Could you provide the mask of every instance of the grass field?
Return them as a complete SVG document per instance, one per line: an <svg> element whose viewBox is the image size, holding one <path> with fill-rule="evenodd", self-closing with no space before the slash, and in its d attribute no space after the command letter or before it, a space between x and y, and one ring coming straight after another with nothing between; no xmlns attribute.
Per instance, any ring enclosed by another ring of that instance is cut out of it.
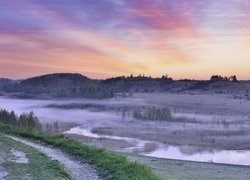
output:
<svg viewBox="0 0 250 180"><path fill-rule="evenodd" d="M165 159L155 158L137 155L130 155L126 154L129 160L138 162L144 164L148 166L159 176L164 180L170 179L179 180L249 180L250 174L250 167L248 166L228 165L222 164L206 163L186 161L176 160Z"/></svg>
<svg viewBox="0 0 250 180"><path fill-rule="evenodd" d="M106 151L102 149L94 148L66 138L62 136L53 136L39 132L33 129L23 129L11 127L0 123L0 131L5 133L19 136L23 137L44 143L48 145L51 145L61 150L70 155L77 160L93 165L98 168L99 173L104 179L127 180L156 180L160 179L145 165L142 165L136 162L131 162L126 159L126 157L121 155L117 153Z"/></svg>
<svg viewBox="0 0 250 180"><path fill-rule="evenodd" d="M5 137L4 135L0 133L0 140L1 146L0 151L0 155L3 160L2 166L8 174L7 179L10 180L22 180L31 179L42 180L46 179L47 180L51 180L55 179L62 180L70 179L69 175L66 172L62 166L56 161L54 161L45 155L39 152L33 148ZM25 155L24 161L20 160L21 156L20 157L20 153ZM14 156L16 155L10 152L18 152L19 156Z"/></svg>
<svg viewBox="0 0 250 180"><path fill-rule="evenodd" d="M161 179L165 180L169 179L182 180L198 180L202 179L207 180L228 180L232 179L248 180L250 176L250 167L246 166L240 166L220 164L194 162L188 161L174 160L155 158L136 155L129 155L127 154L123 155L87 146L80 143L61 136L52 136L30 129L31 130L15 128L1 124L0 125L0 132L2 132L27 138L36 142L37 141L50 145L62 150L73 157L74 159L91 164L97 167L99 174L105 179L115 179L128 180L132 179L139 180L152 180ZM19 164L14 162L8 161L2 164L7 172L10 174L8 179L21 179L22 176L24 180L27 176L32 177L39 177L36 179L69 179L62 166L34 149L9 139L2 135L0 135L0 142L1 144L0 155L5 154L10 154L8 153L12 148L26 153L29 160L29 164ZM4 158L8 160L8 156Z"/></svg>

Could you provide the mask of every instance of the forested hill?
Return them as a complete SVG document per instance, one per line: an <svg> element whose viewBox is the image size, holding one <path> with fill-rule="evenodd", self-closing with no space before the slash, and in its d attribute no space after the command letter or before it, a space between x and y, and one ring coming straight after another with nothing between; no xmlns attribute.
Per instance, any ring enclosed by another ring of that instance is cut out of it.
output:
<svg viewBox="0 0 250 180"><path fill-rule="evenodd" d="M22 85L27 86L42 86L51 87L65 85L67 86L80 85L83 83L84 83L90 79L80 74L63 73L59 73L57 74L50 74L34 77L26 79L21 82Z"/></svg>
<svg viewBox="0 0 250 180"><path fill-rule="evenodd" d="M241 91L242 92L250 92L250 81L238 81L235 75L229 77L225 77L218 75L214 75L208 80L194 80L188 79L174 80L170 77L166 76L162 76L161 78L156 78L148 77L143 75L135 76L132 75L127 77L123 76L107 79L100 82L106 89L112 89L113 92L167 92L171 93L188 92L192 92L196 91L208 93L233 93Z"/></svg>
<svg viewBox="0 0 250 180"><path fill-rule="evenodd" d="M166 75L158 78L147 77L143 75L135 76L132 75L127 77L123 76L111 78L103 80L94 80L80 74L64 73L57 73L55 74L49 74L17 81L13 81L8 79L0 79L0 91L10 93L20 98L80 98L78 97L87 98L108 98L112 97L116 94L122 93L147 92L172 92L174 93L179 92L196 91L212 93L232 93L240 91L250 92L250 81L238 81L236 76L224 77L216 75L213 75L210 80L203 81L183 79L184 80L174 80Z"/></svg>
<svg viewBox="0 0 250 180"><path fill-rule="evenodd" d="M69 97L96 98L108 98L113 96L112 92L103 88L99 81L90 79L80 74L62 73L58 73L54 74L50 74L26 79L16 83L9 84L4 86L4 91L9 92L15 93L19 93L19 96L26 98L26 97L35 98L64 97L66 98Z"/></svg>
<svg viewBox="0 0 250 180"><path fill-rule="evenodd" d="M9 84L12 80L5 78L0 78L0 91L2 91L4 87L5 86Z"/></svg>

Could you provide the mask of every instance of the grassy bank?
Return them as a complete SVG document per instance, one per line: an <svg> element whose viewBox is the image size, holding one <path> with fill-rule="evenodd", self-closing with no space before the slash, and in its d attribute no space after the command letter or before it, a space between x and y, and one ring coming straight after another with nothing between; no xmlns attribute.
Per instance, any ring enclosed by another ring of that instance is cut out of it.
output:
<svg viewBox="0 0 250 180"><path fill-rule="evenodd" d="M56 161L55 161L48 157L44 154L39 152L33 148L13 140L4 136L0 133L0 145L1 143L0 154L1 158L5 160L4 161L1 165L4 167L8 174L8 175L7 179L11 180L18 179L22 180L23 179L31 179L36 178L37 180L50 179L66 180L70 179L69 175L66 172L62 166ZM22 162L23 163L17 162L18 160L19 159L10 152L15 151L25 153L28 163Z"/></svg>
<svg viewBox="0 0 250 180"><path fill-rule="evenodd" d="M30 139L39 141L48 145L51 145L62 150L72 156L76 159L93 165L98 168L99 173L102 177L106 179L125 180L155 180L159 179L147 166L139 164L135 162L129 162L126 157L119 154L88 146L61 136L53 136L45 134L33 129L27 129L11 127L0 123L0 131L9 134L16 135Z"/></svg>
<svg viewBox="0 0 250 180"><path fill-rule="evenodd" d="M150 157L143 156L139 155L125 154L129 160L138 162L146 165L150 167L155 171L153 172L163 179L186 180L249 180L250 174L250 166L232 165L201 162L185 161L181 160L165 159Z"/></svg>

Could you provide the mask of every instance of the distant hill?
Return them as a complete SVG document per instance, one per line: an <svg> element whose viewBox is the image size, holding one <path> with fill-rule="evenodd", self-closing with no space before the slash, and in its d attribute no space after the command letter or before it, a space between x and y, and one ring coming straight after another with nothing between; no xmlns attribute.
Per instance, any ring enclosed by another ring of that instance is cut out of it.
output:
<svg viewBox="0 0 250 180"><path fill-rule="evenodd" d="M210 80L189 80L191 79L174 80L167 76L163 76L160 78L155 78L140 76L132 77L134 76L125 77L123 76L119 77L111 78L101 81L101 84L107 89L109 89L116 93L125 92L169 92L171 93L200 91L200 92L223 93L230 93L242 91L250 90L250 83L246 81L238 81L236 76L224 77L217 75L213 75Z"/></svg>
<svg viewBox="0 0 250 180"><path fill-rule="evenodd" d="M22 92L19 96L26 97L35 97L39 98L54 97L63 97L67 98L68 97L97 98L108 98L113 96L112 92L101 87L99 81L92 80L80 74L62 73L57 73L55 74L51 74L30 78L24 80L18 83L13 84L5 87L4 91L11 92Z"/></svg>
<svg viewBox="0 0 250 180"><path fill-rule="evenodd" d="M6 85L10 84L12 80L5 78L0 78L0 91L4 91L3 90Z"/></svg>
<svg viewBox="0 0 250 180"><path fill-rule="evenodd" d="M112 91L117 93L122 92L159 92L169 90L165 88L167 87L166 86L175 82L172 78L169 78L164 76L161 78L154 78L142 76L135 76L137 77L130 76L128 77L122 76L119 77L111 78L101 81L101 84L106 88L112 90Z"/></svg>
<svg viewBox="0 0 250 180"><path fill-rule="evenodd" d="M163 76L160 78L155 78L143 76L132 76L124 77L126 76L115 77L103 80L94 80L80 74L64 73L57 73L55 74L50 74L29 78L24 80L16 81L5 79L0 79L0 91L11 93L20 98L108 98L113 97L115 94L131 92L129 93L140 92L142 93L147 92L149 93L154 92L167 92L171 93L186 92L196 92L219 93L230 93L241 92L246 93L250 92L250 81L238 81L236 76L230 76L229 78L216 75L213 75L210 80L203 81L186 79L180 80L174 80L167 76Z"/></svg>

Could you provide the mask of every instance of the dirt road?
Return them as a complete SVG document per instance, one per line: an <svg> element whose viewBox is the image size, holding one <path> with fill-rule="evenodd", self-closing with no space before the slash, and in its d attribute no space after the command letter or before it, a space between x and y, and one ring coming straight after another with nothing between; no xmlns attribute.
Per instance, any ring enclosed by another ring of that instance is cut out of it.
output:
<svg viewBox="0 0 250 180"><path fill-rule="evenodd" d="M73 179L80 180L90 180L88 179L94 180L98 180L101 178L99 177L98 176L97 171L91 166L85 163L77 162L79 161L74 160L66 154L57 149L52 148L50 147L46 147L42 145L34 143L30 141L17 137L11 136L7 136L7 137L32 147L45 154L53 159L58 161L61 164L65 166L65 167L69 172Z"/></svg>

